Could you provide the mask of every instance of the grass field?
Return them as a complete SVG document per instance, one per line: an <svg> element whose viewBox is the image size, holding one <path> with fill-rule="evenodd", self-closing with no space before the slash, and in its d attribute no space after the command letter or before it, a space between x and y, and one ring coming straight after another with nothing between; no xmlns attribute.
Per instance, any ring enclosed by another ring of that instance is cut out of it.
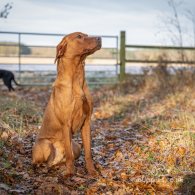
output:
<svg viewBox="0 0 195 195"><path fill-rule="evenodd" d="M76 174L72 177L68 179L64 179L65 165L59 165L52 169L49 169L44 165L34 170L31 164L31 148L36 136L37 131L41 124L44 109L48 100L51 89L50 87L35 88L19 88L13 93L9 93L5 90L1 90L0 95L0 182L0 194L7 194L98 194L194 194L195 192L195 89L193 83L193 78L190 74L181 77L169 76L160 74L140 77L132 77L122 84L118 85L100 87L91 91L94 98L94 110L92 120L93 155L99 175L97 178L92 178L87 175L84 166L84 154L75 162L76 170ZM76 140L81 143L81 136L75 136Z"/></svg>

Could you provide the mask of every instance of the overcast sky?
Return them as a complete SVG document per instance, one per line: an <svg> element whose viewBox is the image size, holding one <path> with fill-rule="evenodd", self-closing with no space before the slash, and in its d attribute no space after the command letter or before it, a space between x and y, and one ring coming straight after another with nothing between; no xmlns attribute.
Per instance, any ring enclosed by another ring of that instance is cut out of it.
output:
<svg viewBox="0 0 195 195"><path fill-rule="evenodd" d="M93 0L20 0L12 0L13 4L13 8L10 13L7 19L0 18L0 30L3 31L30 32L61 33L67 34L75 31L79 31L95 35L119 35L120 30L125 30L127 33L127 40L129 44L162 44L169 40L168 39L160 27L163 19L172 12L166 0ZM195 0L183 0L182 10L190 9L195 10ZM187 31L190 31L192 24L187 20L185 23ZM0 0L0 8L2 8L10 0ZM179 19L184 20L184 14L182 11Z"/></svg>

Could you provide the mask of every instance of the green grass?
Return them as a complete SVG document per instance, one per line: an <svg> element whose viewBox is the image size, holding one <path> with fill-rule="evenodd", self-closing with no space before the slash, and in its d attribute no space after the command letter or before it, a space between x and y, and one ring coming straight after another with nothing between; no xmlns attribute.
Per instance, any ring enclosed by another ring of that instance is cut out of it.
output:
<svg viewBox="0 0 195 195"><path fill-rule="evenodd" d="M1 115L1 120L5 123L12 129L21 134L26 127L31 124L39 124L41 120L41 113L40 108L37 107L33 102L29 102L24 100L19 99L15 99L11 97L0 97L0 108L1 112L0 117Z"/></svg>

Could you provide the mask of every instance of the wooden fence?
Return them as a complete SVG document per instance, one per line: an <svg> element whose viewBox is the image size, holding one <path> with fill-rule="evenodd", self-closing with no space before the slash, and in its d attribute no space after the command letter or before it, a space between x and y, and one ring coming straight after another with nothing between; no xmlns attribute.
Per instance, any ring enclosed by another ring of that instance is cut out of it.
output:
<svg viewBox="0 0 195 195"><path fill-rule="evenodd" d="M157 46L137 45L132 45L126 44L126 32L121 30L120 35L120 73L119 77L121 81L125 79L126 72L125 70L127 62L129 64L135 64L139 63L144 64L146 63L151 64L159 64L159 63L163 64L179 65L183 64L188 65L195 65L195 48L193 47L185 47L165 46ZM128 58L127 53L127 49L142 50L146 49L160 51L158 52L158 56L156 59L152 58L149 56L145 57L139 56L136 59L132 58ZM174 51L171 55L175 55L177 51L178 55L175 60L173 57L167 57L169 53L169 55L170 55L170 51ZM163 57L164 54L166 54L166 57Z"/></svg>

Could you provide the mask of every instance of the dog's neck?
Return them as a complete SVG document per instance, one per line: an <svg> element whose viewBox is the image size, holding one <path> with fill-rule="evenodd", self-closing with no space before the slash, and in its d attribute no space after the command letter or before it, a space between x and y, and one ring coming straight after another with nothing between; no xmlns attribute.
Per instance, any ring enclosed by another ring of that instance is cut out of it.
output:
<svg viewBox="0 0 195 195"><path fill-rule="evenodd" d="M56 79L57 83L69 85L72 84L73 86L78 85L81 87L83 87L83 85L85 78L84 66L85 64L85 58L78 57L73 59L63 57L58 60L57 69L57 77Z"/></svg>

